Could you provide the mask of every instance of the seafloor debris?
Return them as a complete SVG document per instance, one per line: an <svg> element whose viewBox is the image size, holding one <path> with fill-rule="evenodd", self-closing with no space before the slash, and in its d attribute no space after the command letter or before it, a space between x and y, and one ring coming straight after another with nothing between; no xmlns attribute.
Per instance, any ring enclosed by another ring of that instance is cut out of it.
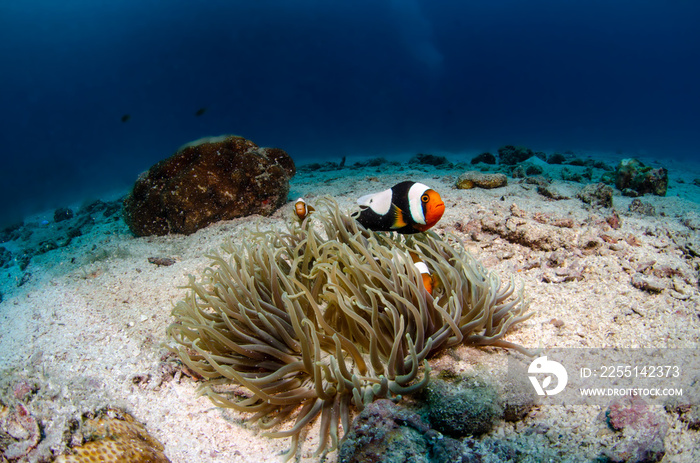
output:
<svg viewBox="0 0 700 463"><path fill-rule="evenodd" d="M658 293L663 291L667 287L665 283L657 278L651 277L646 276L641 273L637 272L631 277L630 281L631 285L638 289L649 292L654 293Z"/></svg>
<svg viewBox="0 0 700 463"><path fill-rule="evenodd" d="M589 205L609 208L613 206L613 189L604 183L588 184L580 190L576 195L578 199Z"/></svg>
<svg viewBox="0 0 700 463"><path fill-rule="evenodd" d="M38 444L41 438L41 433L38 422L25 406L19 403L9 406L6 405L0 401L0 461L10 461L22 459L28 455Z"/></svg>
<svg viewBox="0 0 700 463"><path fill-rule="evenodd" d="M159 266L169 266L174 264L177 262L174 258L166 257L149 257L148 260L149 263Z"/></svg>
<svg viewBox="0 0 700 463"><path fill-rule="evenodd" d="M604 451L604 455L610 462L641 463L652 463L660 461L665 454L664 438L668 430L668 426L663 416L657 413L639 396L631 396L612 401L605 413L605 418L609 427L619 433L618 440L612 447Z"/></svg>
<svg viewBox="0 0 700 463"><path fill-rule="evenodd" d="M664 406L667 412L677 414L682 422L686 423L690 429L700 430L700 375L693 378L689 388L684 388L683 392L683 396L675 396L671 397L665 402Z"/></svg>
<svg viewBox="0 0 700 463"><path fill-rule="evenodd" d="M656 215L655 207L651 204L647 202L642 201L637 198L635 198L630 204L628 208L630 212L635 212L642 215L652 216Z"/></svg>
<svg viewBox="0 0 700 463"><path fill-rule="evenodd" d="M570 198L557 192L556 188L555 188L550 185L538 185L537 189L537 193L541 195L546 198L557 201L570 199Z"/></svg>

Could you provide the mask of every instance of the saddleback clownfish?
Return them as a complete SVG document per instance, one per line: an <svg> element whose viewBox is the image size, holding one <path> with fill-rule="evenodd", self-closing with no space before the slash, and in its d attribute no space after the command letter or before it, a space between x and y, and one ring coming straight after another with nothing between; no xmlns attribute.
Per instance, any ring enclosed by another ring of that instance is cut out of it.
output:
<svg viewBox="0 0 700 463"><path fill-rule="evenodd" d="M299 198L295 203L295 213L299 219L303 221L309 214L315 211L315 210L312 206L307 204L303 198Z"/></svg>
<svg viewBox="0 0 700 463"><path fill-rule="evenodd" d="M357 202L361 210L351 215L365 228L376 231L395 231L402 234L411 234L426 231L437 223L444 213L445 205L438 193L424 184L408 181L404 181L382 192L362 196Z"/></svg>
<svg viewBox="0 0 700 463"><path fill-rule="evenodd" d="M411 251L410 254L415 267L420 272L424 287L428 293L432 295L436 284L436 280L431 273L426 263L421 259L417 253Z"/></svg>

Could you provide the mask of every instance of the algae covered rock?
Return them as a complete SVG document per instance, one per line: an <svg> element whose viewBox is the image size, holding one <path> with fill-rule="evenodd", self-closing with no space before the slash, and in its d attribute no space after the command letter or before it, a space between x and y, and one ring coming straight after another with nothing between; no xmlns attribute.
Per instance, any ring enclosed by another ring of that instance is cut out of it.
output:
<svg viewBox="0 0 700 463"><path fill-rule="evenodd" d="M624 195L633 197L650 193L660 196L665 196L668 185L668 173L666 169L662 167L657 169L644 165L641 161L633 158L628 158L620 161L615 172L615 186L622 191Z"/></svg>
<svg viewBox="0 0 700 463"><path fill-rule="evenodd" d="M492 154L489 152L485 152L478 155L471 160L471 164L475 164L482 163L491 165L495 165L496 163L496 157Z"/></svg>
<svg viewBox="0 0 700 463"><path fill-rule="evenodd" d="M289 180L295 173L295 164L286 152L277 148L261 148L251 141L237 136L223 136L199 140L186 145L171 157L156 164L137 180L131 192L124 202L124 218L132 232L137 236L160 235L171 233L190 234L214 222L255 214L269 215L286 202L289 189Z"/></svg>
<svg viewBox="0 0 700 463"><path fill-rule="evenodd" d="M554 153L547 157L546 163L550 164L554 164L558 165L562 164L566 161L567 157L560 153Z"/></svg>
<svg viewBox="0 0 700 463"><path fill-rule="evenodd" d="M535 156L543 160L547 157L543 152L536 152L529 148L520 146L506 145L498 148L499 163L503 165L515 165L528 159Z"/></svg>
<svg viewBox="0 0 700 463"><path fill-rule="evenodd" d="M585 203L594 206L599 206L607 208L611 208L613 205L613 189L609 186L603 183L596 183L587 185L577 193L576 197Z"/></svg>
<svg viewBox="0 0 700 463"><path fill-rule="evenodd" d="M418 153L409 160L409 165L425 165L437 167L449 167L450 163L445 156L441 156L430 154Z"/></svg>
<svg viewBox="0 0 700 463"><path fill-rule="evenodd" d="M462 461L463 451L459 441L442 435L429 427L417 413L406 409L387 399L381 399L366 406L352 424L339 449L338 459L339 463L400 462L431 463L437 461Z"/></svg>
<svg viewBox="0 0 700 463"><path fill-rule="evenodd" d="M457 438L469 435L478 436L490 431L495 422L503 418L504 412L501 401L494 387L476 379L466 379L456 384L450 383L436 378L428 385L426 392L429 420L434 428L444 434Z"/></svg>
<svg viewBox="0 0 700 463"><path fill-rule="evenodd" d="M456 187L459 189L470 189L477 187L487 189L502 187L507 185L507 177L503 174L489 174L476 171L468 171L459 176L456 182Z"/></svg>

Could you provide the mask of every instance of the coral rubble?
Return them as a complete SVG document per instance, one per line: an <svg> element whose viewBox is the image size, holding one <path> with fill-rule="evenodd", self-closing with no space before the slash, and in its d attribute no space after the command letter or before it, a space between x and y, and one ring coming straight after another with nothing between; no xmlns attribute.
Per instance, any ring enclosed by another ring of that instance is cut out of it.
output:
<svg viewBox="0 0 700 463"><path fill-rule="evenodd" d="M67 454L59 456L55 461L59 463L89 463L93 462L116 463L169 463L170 461L163 452L164 446L150 435L144 426L127 413L116 409L105 409L89 416L83 416L80 421L75 423L76 430L71 439L76 443Z"/></svg>

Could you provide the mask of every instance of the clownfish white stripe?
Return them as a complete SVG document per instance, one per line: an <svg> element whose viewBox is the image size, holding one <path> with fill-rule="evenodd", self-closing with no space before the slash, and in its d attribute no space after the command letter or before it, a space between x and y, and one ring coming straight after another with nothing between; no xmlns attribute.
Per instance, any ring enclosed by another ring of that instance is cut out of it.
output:
<svg viewBox="0 0 700 463"><path fill-rule="evenodd" d="M421 274L430 274L430 272L428 266L423 261L419 261L414 263L415 266Z"/></svg>
<svg viewBox="0 0 700 463"><path fill-rule="evenodd" d="M386 190L378 193L365 195L361 197L357 200L358 205L371 208L376 213L380 215L385 215L390 211L393 193L391 189Z"/></svg>
<svg viewBox="0 0 700 463"><path fill-rule="evenodd" d="M409 208L413 221L416 223L424 225L426 222L421 199L425 192L431 188L421 183L414 183L408 191Z"/></svg>

